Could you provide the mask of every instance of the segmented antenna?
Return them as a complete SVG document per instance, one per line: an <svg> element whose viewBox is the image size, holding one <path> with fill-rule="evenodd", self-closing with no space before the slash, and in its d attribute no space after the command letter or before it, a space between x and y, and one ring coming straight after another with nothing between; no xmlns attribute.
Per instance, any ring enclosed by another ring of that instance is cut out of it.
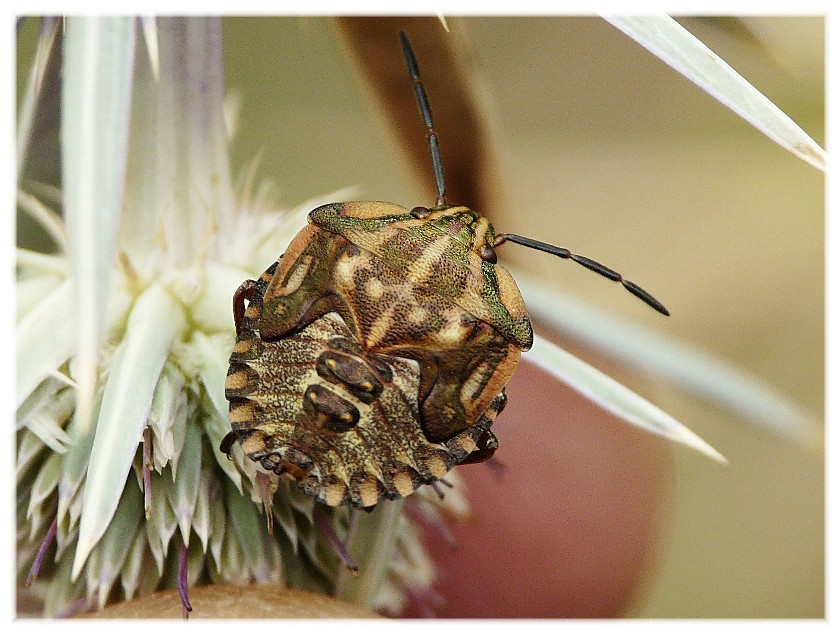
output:
<svg viewBox="0 0 840 634"><path fill-rule="evenodd" d="M619 282L632 294L663 315L669 316L670 314L666 307L649 293L636 284L628 280L624 279L622 275L600 263L584 256L574 254L567 249L515 234L498 234L495 240L494 247L498 247L506 242L511 242L548 253L565 259L569 259L615 282Z"/></svg>
<svg viewBox="0 0 840 634"><path fill-rule="evenodd" d="M420 73L411 43L404 32L400 31L399 35L409 73L414 83L416 96L427 131L432 162L438 194L436 201L436 206L446 206L445 193L445 184L438 138L434 129L430 105L425 88L420 77Z"/></svg>
<svg viewBox="0 0 840 634"><path fill-rule="evenodd" d="M548 253L566 259L570 259L587 268L615 282L619 282L632 294L660 313L667 316L670 314L663 304L642 288L629 280L624 279L622 275L598 262L586 257L572 253L567 249L515 234L497 234L494 247L500 246L506 242L511 242ZM399 35L409 73L414 83L417 100L427 130L427 134L438 193L436 206L445 206L445 183L438 139L433 124L431 109L425 88L421 80L419 68L410 41L404 32L400 31ZM490 248L490 253L481 257L495 263L495 254Z"/></svg>

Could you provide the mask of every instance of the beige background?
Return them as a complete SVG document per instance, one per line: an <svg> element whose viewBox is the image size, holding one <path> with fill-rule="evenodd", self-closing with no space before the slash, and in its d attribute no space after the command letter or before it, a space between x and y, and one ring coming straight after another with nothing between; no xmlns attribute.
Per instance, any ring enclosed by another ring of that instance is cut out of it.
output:
<svg viewBox="0 0 840 634"><path fill-rule="evenodd" d="M720 356L770 382L820 422L823 415L823 176L774 144L607 23L597 18L471 18L449 22L468 38L492 103L501 171L510 208L487 210L497 227L546 240L599 259L651 290L673 311L670 320L651 318L647 308L610 285L568 263L511 247L503 256L582 298ZM634 614L645 617L820 617L823 613L823 461L819 453L802 449L687 395L599 362L602 366L659 404L721 450L732 463L724 469L686 450L675 449L676 473L660 555L635 603ZM227 78L244 96L233 164L239 166L263 150L262 172L280 183L284 202L295 204L315 195L358 184L357 198L389 200L407 206L432 203L399 153L380 110L374 104L332 21L326 18L228 19L225 23ZM683 24L763 91L822 145L824 125L823 19L778 17L737 20L683 20ZM447 96L431 94L433 106Z"/></svg>

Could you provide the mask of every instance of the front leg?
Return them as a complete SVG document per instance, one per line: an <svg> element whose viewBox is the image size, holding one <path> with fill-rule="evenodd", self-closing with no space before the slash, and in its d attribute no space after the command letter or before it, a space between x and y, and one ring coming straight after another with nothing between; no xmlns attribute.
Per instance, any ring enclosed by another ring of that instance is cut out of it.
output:
<svg viewBox="0 0 840 634"><path fill-rule="evenodd" d="M491 430L487 430L478 439L476 449L471 452L459 465L477 464L491 459L499 446L498 440Z"/></svg>
<svg viewBox="0 0 840 634"><path fill-rule="evenodd" d="M469 340L459 347L423 356L421 351L417 351L421 375L420 399L421 423L426 437L432 442L443 442L472 425L486 412L492 400L503 390L519 361L521 349L508 343L497 331L487 324L480 321Z"/></svg>
<svg viewBox="0 0 840 634"><path fill-rule="evenodd" d="M264 294L262 311L259 321L259 330L261 338L266 341L275 341L300 330L327 313L337 311L348 325L353 328L353 318L344 301L333 290L333 278L337 264L345 261L359 250L341 237L310 226L300 232L284 255Z"/></svg>
<svg viewBox="0 0 840 634"><path fill-rule="evenodd" d="M246 280L238 287L233 296L233 309L235 326L238 337L241 332L247 309L251 308L251 312L249 316L251 320L257 320L261 316L263 295L274 276L277 269L284 256L282 254L267 270L262 273L258 280ZM257 328L257 321L248 326L252 329Z"/></svg>
<svg viewBox="0 0 840 634"><path fill-rule="evenodd" d="M245 303L252 300L257 285L257 281L247 279L238 287L233 296L233 305L234 321L237 335L240 334L242 322L244 318L246 308Z"/></svg>

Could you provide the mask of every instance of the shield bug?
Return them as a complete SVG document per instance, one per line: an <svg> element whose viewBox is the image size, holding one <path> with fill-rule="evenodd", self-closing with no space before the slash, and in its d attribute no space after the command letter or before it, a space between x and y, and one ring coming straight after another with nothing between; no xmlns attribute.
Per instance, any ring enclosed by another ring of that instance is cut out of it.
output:
<svg viewBox="0 0 840 634"><path fill-rule="evenodd" d="M286 252L255 281L246 280L234 294L234 316L238 335L225 382L232 429L220 448L227 453L237 440L248 457L276 474L289 474L308 494L331 506L346 504L368 509L383 499L405 497L422 485L439 481L454 465L487 460L499 445L489 428L506 402L504 388L534 336L523 299L510 273L497 262L496 248L508 241L572 260L618 283L662 314L669 312L646 291L599 263L559 247L513 234L497 234L488 220L467 207L447 205L440 150L426 93L408 37L399 35L427 133L438 192L435 206L408 209L387 202L347 202L324 205L309 212L309 224L293 239Z"/></svg>

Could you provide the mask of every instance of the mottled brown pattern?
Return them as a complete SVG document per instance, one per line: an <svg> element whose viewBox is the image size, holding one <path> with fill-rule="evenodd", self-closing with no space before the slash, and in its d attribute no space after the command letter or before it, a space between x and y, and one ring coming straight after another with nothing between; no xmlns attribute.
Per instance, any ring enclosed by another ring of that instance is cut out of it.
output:
<svg viewBox="0 0 840 634"><path fill-rule="evenodd" d="M493 245L495 232L491 224L471 210L460 206L433 208L428 216L422 219L415 218L405 209L392 203L374 202L348 202L321 206L310 213L310 223L341 236L364 250L377 256L385 264L402 275L404 281L427 287L430 279L436 277L436 288L465 312L493 326L513 344L526 351L532 344L532 333L526 310L514 281L508 274L498 277L494 273L504 268L497 265L490 265L480 257L480 247ZM499 301L502 295L509 297L509 304ZM461 227L461 231L453 236L454 226Z"/></svg>
<svg viewBox="0 0 840 634"><path fill-rule="evenodd" d="M263 298L279 267L276 262L255 282L248 284L251 300L240 324L226 383L233 433L248 456L267 470L292 476L307 493L332 506L347 504L368 508L381 500L403 497L421 486L438 480L482 446L486 446L490 427L504 401L500 388L474 422L444 442L431 442L421 426L420 369L418 361L372 352L359 345L356 335L336 311L322 315L303 328L275 341L263 341L260 332Z"/></svg>

